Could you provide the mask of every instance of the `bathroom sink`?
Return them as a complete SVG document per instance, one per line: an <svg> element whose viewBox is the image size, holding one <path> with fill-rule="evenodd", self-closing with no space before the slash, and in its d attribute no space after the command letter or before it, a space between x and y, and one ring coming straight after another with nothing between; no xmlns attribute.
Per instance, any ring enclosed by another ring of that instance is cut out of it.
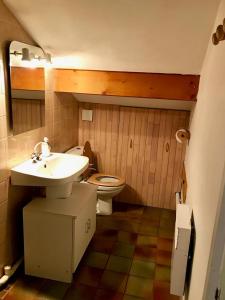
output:
<svg viewBox="0 0 225 300"><path fill-rule="evenodd" d="M11 181L13 185L34 186L45 186L43 187L56 186L66 184L78 180L79 176L87 169L89 163L89 159L84 156L76 156L68 154L60 153L51 153L51 155L43 160L33 164L32 159L30 159L24 162L11 169Z"/></svg>

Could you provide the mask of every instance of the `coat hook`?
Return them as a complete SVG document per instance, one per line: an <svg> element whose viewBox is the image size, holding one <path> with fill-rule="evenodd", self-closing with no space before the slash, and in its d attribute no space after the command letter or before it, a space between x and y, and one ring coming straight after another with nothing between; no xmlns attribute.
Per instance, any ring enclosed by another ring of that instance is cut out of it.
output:
<svg viewBox="0 0 225 300"><path fill-rule="evenodd" d="M219 41L216 35L216 33L213 33L212 38L212 42L214 45L218 45L219 43Z"/></svg>
<svg viewBox="0 0 225 300"><path fill-rule="evenodd" d="M216 30L216 36L218 40L219 41L220 41L224 40L225 36L225 31L224 33L223 25L219 25Z"/></svg>

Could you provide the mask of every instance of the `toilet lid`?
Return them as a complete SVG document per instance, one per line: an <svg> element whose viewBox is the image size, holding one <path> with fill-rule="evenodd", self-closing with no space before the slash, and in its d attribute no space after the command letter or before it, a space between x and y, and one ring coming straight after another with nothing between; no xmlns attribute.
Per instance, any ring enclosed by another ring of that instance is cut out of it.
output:
<svg viewBox="0 0 225 300"><path fill-rule="evenodd" d="M97 174L93 174L87 181L89 183L90 183L101 186L116 187L125 184L125 180L117 176L112 175L108 175L100 173L95 173Z"/></svg>

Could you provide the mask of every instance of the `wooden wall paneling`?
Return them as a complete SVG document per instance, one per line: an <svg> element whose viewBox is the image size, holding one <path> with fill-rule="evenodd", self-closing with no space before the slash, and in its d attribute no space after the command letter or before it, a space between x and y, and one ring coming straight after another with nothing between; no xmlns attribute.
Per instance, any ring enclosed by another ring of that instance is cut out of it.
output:
<svg viewBox="0 0 225 300"><path fill-rule="evenodd" d="M166 110L161 110L160 113L159 133L158 139L157 152L155 162L154 184L151 197L152 199L152 206L157 206L159 202L159 195L161 180L161 174L163 162L163 152L165 136L166 128L166 123L168 111Z"/></svg>
<svg viewBox="0 0 225 300"><path fill-rule="evenodd" d="M118 108L119 112L119 127L117 139L118 140L117 145L118 150L117 150L116 167L116 174L117 174L121 176L121 171L122 155L123 147L122 149L123 137L123 128L124 124L125 112L123 109Z"/></svg>
<svg viewBox="0 0 225 300"><path fill-rule="evenodd" d="M87 140L91 142L92 142L90 138L91 134L91 122L89 121L83 121L84 123L84 132L85 140L84 142ZM84 109L88 109L90 108L88 103L85 103L84 108Z"/></svg>
<svg viewBox="0 0 225 300"><path fill-rule="evenodd" d="M111 143L110 160L110 164L109 173L114 174L116 174L116 165L118 149L118 144L117 146L118 141L119 123L119 111L117 106L113 105L112 108L112 118L111 137Z"/></svg>
<svg viewBox="0 0 225 300"><path fill-rule="evenodd" d="M148 110L144 109L141 109L140 111L141 127L139 145L138 158L138 162L137 181L136 190L137 196L136 201L137 203L141 203L145 205L147 205L147 199L144 198L142 194L142 190L144 178L144 170L146 167L144 164L144 156L146 143L147 135L147 125L146 127L148 120Z"/></svg>
<svg viewBox="0 0 225 300"><path fill-rule="evenodd" d="M183 145L182 152L182 156L180 164L179 177L177 183L177 190L175 191L180 191L181 186L182 188L181 182L182 184L183 172L183 168L185 172L184 166L185 156L186 151L186 147L184 146ZM189 128L190 112L186 112L184 123L185 123L185 128ZM175 207L170 207L173 209L175 209ZM186 176L186 173L185 174Z"/></svg>
<svg viewBox="0 0 225 300"><path fill-rule="evenodd" d="M173 122L174 115L172 111L167 111L166 126L164 142L163 149L162 166L160 180L160 188L158 196L158 200L160 204L161 207L166 207L165 203L166 199L165 190L166 192L166 185L168 177L168 170L169 160L171 137L172 132Z"/></svg>
<svg viewBox="0 0 225 300"><path fill-rule="evenodd" d="M125 156L126 163L126 167L125 165L126 171L126 177L125 177L128 184L127 183L126 187L118 198L122 200L125 199L126 202L132 201L134 197L134 191L132 187L132 178L133 158L133 151L134 139L135 121L136 123L135 114L135 109L130 107L126 111L129 116L129 122L127 150L124 149L124 153L126 153L126 158ZM120 108L120 110L120 115L122 112ZM119 130L118 135L121 134ZM120 135L121 140L122 139L122 135Z"/></svg>
<svg viewBox="0 0 225 300"><path fill-rule="evenodd" d="M135 121L134 134L132 144L132 151L133 149L132 158L131 178L131 183L132 191L131 195L130 195L132 203L137 203L137 188L136 190L137 182L138 164L139 164L138 160L139 142L140 138L141 122L140 117L140 113L139 109L136 109L135 112Z"/></svg>
<svg viewBox="0 0 225 300"><path fill-rule="evenodd" d="M31 99L33 100L25 99L13 99L12 103L13 121L13 131L14 135L22 132L31 130L42 126L41 105L41 100Z"/></svg>
<svg viewBox="0 0 225 300"><path fill-rule="evenodd" d="M110 172L110 158L111 146L111 142L112 134L111 136L112 126L112 107L110 106L109 105L106 109L106 124L105 131L106 129L105 144L105 158L104 163L105 167L105 171L108 175Z"/></svg>
<svg viewBox="0 0 225 300"><path fill-rule="evenodd" d="M184 157L185 149L184 151L185 146L184 144L176 143L176 150L174 166L173 179L172 189L170 199L170 206L169 208L175 209L175 203L174 198L175 200L175 194L179 189L179 185L181 173L181 170ZM185 112L180 112L179 117L178 129L185 127L186 127L187 114L189 113Z"/></svg>
<svg viewBox="0 0 225 300"><path fill-rule="evenodd" d="M105 161L106 139L106 131L107 113L107 106L103 104L101 107L101 114L100 119L101 117L100 132L100 158L101 164L100 166L101 170L105 170L106 164L105 166Z"/></svg>
<svg viewBox="0 0 225 300"><path fill-rule="evenodd" d="M173 122L171 136L170 140L170 144L169 159L168 166L167 179L166 183L164 199L165 199L164 206L170 208L170 204L171 192L173 180L173 175L175 159L176 152L177 142L175 138L175 134L178 128L179 122L179 118L180 112L176 111L174 111L173 114Z"/></svg>
<svg viewBox="0 0 225 300"><path fill-rule="evenodd" d="M175 199L174 194L178 189L181 169L184 157L185 149L185 145L178 144L175 139L175 132L180 128L186 127L189 113L182 111L178 111L121 107L113 105L109 105L80 103L80 118L82 108L93 109L93 122L79 121L79 143L83 145L86 140L90 140L93 150L98 154L99 167L99 171L125 177L127 186L118 198L121 201L159 207L170 208L175 209Z"/></svg>
<svg viewBox="0 0 225 300"><path fill-rule="evenodd" d="M101 106L100 104L96 104L96 114L95 118L96 118L95 126L94 131L95 129L95 146L94 150L97 151L98 170L101 172L103 171L101 167L101 158L100 160L101 153L99 152L100 150L100 140L101 130L100 132L101 126Z"/></svg>
<svg viewBox="0 0 225 300"><path fill-rule="evenodd" d="M151 184L150 169L151 154L152 148L152 143L153 139L152 138L153 134L154 120L155 110L152 109L147 111L148 115L147 123L146 128L147 128L145 150L143 155L144 157L144 165L143 176L142 195L143 199L146 199L146 205L150 205L150 202L148 198L148 193L149 185Z"/></svg>
<svg viewBox="0 0 225 300"><path fill-rule="evenodd" d="M122 141L121 148L122 146L121 153L121 158L120 169L120 173L121 177L126 178L127 170L126 171L127 161L127 153L129 145L129 139L130 121L130 108L124 107L120 109L120 114L123 109L124 118L123 119L123 131L118 133L120 135L122 135Z"/></svg>
<svg viewBox="0 0 225 300"><path fill-rule="evenodd" d="M149 178L148 197L147 195L149 204L151 206L155 205L154 204L153 199L153 195L155 180L155 175L157 159L158 141L159 137L160 121L160 117L161 111L159 110L155 110L153 125L152 142L151 154L151 158L149 166Z"/></svg>

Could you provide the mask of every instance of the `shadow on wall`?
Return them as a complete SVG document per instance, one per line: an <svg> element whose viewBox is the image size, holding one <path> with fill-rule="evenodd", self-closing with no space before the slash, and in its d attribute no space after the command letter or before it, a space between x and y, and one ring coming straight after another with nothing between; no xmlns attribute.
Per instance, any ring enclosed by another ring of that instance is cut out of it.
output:
<svg viewBox="0 0 225 300"><path fill-rule="evenodd" d="M135 204L134 203L133 199L137 199L136 203L140 205L146 205L142 200L141 195L139 195L137 191L129 185L127 183L126 185L119 195L115 197L115 200L119 202L131 203Z"/></svg>

